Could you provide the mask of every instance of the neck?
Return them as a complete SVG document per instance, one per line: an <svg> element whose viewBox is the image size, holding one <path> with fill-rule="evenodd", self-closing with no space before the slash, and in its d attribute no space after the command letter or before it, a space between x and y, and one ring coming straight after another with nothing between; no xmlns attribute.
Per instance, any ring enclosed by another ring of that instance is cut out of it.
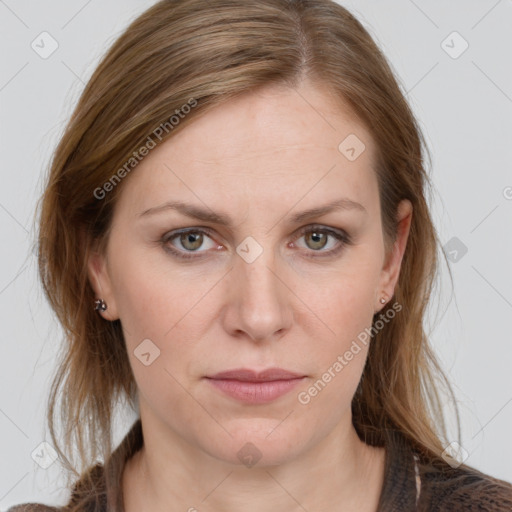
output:
<svg viewBox="0 0 512 512"><path fill-rule="evenodd" d="M146 422L142 417L144 431L152 434L144 436L144 446L127 462L123 477L123 493L126 512L144 510L172 512L176 511L201 512L234 512L242 509L248 512L260 512L264 510L286 510L290 512L309 510L357 510L361 512L376 512L383 484L385 457L383 448L370 447L360 440L349 418L345 418L328 436L287 462L277 465L247 467L233 464L215 458L191 445L161 424L148 417Z"/></svg>

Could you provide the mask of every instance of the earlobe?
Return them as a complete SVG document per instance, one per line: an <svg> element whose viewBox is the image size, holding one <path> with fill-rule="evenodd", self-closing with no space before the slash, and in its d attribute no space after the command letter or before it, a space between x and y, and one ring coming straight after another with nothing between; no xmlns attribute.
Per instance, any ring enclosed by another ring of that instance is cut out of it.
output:
<svg viewBox="0 0 512 512"><path fill-rule="evenodd" d="M105 256L97 251L92 251L89 255L87 263L89 281L94 291L95 301L89 306L96 310L104 319L112 321L119 318L116 304L107 267Z"/></svg>
<svg viewBox="0 0 512 512"><path fill-rule="evenodd" d="M380 285L378 289L378 298L383 294L390 298L394 294L394 290L399 277L402 259L405 252L411 224L413 212L412 204L408 199L403 199L398 206L397 215L398 226L396 239L387 257L381 273L381 278Z"/></svg>

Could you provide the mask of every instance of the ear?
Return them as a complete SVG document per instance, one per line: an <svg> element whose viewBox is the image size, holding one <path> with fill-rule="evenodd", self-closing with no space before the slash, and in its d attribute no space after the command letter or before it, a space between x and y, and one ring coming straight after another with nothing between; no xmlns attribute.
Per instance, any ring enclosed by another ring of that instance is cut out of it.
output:
<svg viewBox="0 0 512 512"><path fill-rule="evenodd" d="M379 283L377 290L376 303L375 311L378 312L384 306L380 303L380 299L384 293L387 300L393 296L395 287L399 277L402 259L404 254L409 234L413 211L412 203L409 200L405 199L399 203L397 210L397 221L398 223L396 240L386 256L384 264L382 268Z"/></svg>
<svg viewBox="0 0 512 512"><path fill-rule="evenodd" d="M100 250L96 245L89 253L87 260L88 275L90 283L95 293L96 298L104 300L107 306L107 310L98 312L104 318L111 321L117 320L119 317L110 277L108 270L108 262L105 250Z"/></svg>

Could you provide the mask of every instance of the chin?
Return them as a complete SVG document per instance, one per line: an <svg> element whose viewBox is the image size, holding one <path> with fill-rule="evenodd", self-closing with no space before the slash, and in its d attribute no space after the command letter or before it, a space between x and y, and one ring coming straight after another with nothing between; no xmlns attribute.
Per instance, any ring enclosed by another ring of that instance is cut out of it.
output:
<svg viewBox="0 0 512 512"><path fill-rule="evenodd" d="M280 465L296 458L301 452L307 448L311 440L304 436L304 430L291 423L285 426L286 422L259 418L251 420L247 419L229 424L226 429L232 436L224 435L214 441L211 437L208 444L203 446L204 450L214 457L227 463L249 468L261 468Z"/></svg>

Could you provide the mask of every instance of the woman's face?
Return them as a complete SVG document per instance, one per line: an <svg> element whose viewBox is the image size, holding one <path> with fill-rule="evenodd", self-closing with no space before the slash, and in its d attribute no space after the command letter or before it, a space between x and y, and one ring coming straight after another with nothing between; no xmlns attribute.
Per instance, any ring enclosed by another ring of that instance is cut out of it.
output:
<svg viewBox="0 0 512 512"><path fill-rule="evenodd" d="M107 302L106 320L121 319L129 358L139 391L141 419L192 453L235 463L279 464L305 453L337 430L347 432L351 427L350 405L365 365L373 314L383 308L379 297L393 294L410 222L410 204L404 201L399 211L401 221L398 241L391 254L385 256L377 180L373 169L375 146L367 131L317 86L304 84L298 89L270 87L232 100L202 116L149 153L123 181L105 254L89 259L90 276L97 295ZM254 376L237 374L213 380L219 372L244 369L259 373L272 367L292 372L298 378L268 373L260 383Z"/></svg>

